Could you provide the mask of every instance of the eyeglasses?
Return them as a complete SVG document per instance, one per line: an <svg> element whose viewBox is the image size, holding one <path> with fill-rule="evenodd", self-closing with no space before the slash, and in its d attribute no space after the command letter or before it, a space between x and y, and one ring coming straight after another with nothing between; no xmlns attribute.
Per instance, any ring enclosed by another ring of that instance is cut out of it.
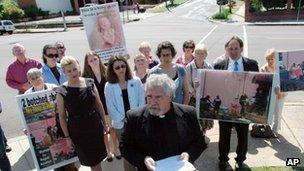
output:
<svg viewBox="0 0 304 171"><path fill-rule="evenodd" d="M42 76L33 76L35 77L30 77L30 80L33 81L34 81L40 78Z"/></svg>
<svg viewBox="0 0 304 171"><path fill-rule="evenodd" d="M57 49L64 49L66 47L62 46L58 46Z"/></svg>
<svg viewBox="0 0 304 171"><path fill-rule="evenodd" d="M122 67L122 69L126 68L126 65L119 65L121 66L117 66L113 69L117 70L121 69Z"/></svg>
<svg viewBox="0 0 304 171"><path fill-rule="evenodd" d="M195 46L187 45L184 47L187 48L193 49L194 47Z"/></svg>
<svg viewBox="0 0 304 171"><path fill-rule="evenodd" d="M235 47L236 48L229 47L230 52L231 51L235 50L236 51L240 49L241 48Z"/></svg>
<svg viewBox="0 0 304 171"><path fill-rule="evenodd" d="M47 54L45 55L49 58L58 58L58 54Z"/></svg>

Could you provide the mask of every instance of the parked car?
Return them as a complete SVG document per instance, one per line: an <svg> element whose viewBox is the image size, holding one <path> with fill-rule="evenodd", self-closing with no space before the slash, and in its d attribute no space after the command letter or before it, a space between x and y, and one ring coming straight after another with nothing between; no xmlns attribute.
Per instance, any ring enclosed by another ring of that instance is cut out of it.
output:
<svg viewBox="0 0 304 171"><path fill-rule="evenodd" d="M0 35L2 35L4 33L12 34L15 29L14 24L11 20L1 20L0 23Z"/></svg>

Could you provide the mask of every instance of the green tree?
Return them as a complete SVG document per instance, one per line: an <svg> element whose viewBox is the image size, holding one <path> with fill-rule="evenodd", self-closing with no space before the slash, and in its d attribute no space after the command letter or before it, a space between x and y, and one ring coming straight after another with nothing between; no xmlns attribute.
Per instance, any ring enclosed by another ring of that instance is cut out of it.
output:
<svg viewBox="0 0 304 171"><path fill-rule="evenodd" d="M6 19L15 20L23 16L24 15L24 11L12 0L2 0L1 4L0 5L1 6L0 9L0 15L1 19Z"/></svg>

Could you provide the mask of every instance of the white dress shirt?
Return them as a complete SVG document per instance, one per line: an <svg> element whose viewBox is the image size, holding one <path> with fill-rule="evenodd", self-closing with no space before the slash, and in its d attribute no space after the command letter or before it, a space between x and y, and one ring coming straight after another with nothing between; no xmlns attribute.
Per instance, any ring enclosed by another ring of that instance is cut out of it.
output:
<svg viewBox="0 0 304 171"><path fill-rule="evenodd" d="M234 71L235 66L235 62L239 63L238 64L238 71L242 72L243 70L244 72L243 59L241 56L237 61L236 61L232 59L229 57L229 61L228 68L227 70L232 71Z"/></svg>

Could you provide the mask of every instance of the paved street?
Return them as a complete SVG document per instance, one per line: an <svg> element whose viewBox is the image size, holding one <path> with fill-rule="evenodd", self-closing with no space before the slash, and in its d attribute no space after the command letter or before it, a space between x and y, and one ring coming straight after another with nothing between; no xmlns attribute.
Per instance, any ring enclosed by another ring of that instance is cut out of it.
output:
<svg viewBox="0 0 304 171"><path fill-rule="evenodd" d="M142 41L148 41L152 44L153 52L155 52L157 44L165 40L171 41L175 46L178 52L178 55L182 53L182 44L185 40L192 39L197 43L203 43L208 47L209 53L207 59L208 62L212 62L215 58L223 53L224 49L224 44L234 35L241 37L245 42L244 54L257 60L260 67L265 63L264 54L267 49L273 47L279 50L290 50L303 49L304 39L304 26L264 26L246 25L241 22L225 23L216 24L208 21L208 17L217 11L218 7L215 0L191 0L186 3L176 8L171 12L167 12L160 14L135 22L124 24L124 32L128 50L131 56L130 63L133 66L133 61L132 56L137 53L138 44ZM3 112L0 116L0 123L8 138L13 138L22 135L22 125L15 97L17 91L13 90L6 85L5 78L6 71L8 66L14 59L11 53L11 45L18 42L26 46L28 56L42 61L41 58L42 49L45 44L63 41L66 45L68 55L75 56L83 66L84 55L89 49L85 32L82 28L73 28L66 32L34 34L17 34L0 36L0 94L1 92L0 101L2 102ZM279 165L285 165L281 163L289 156L303 156L304 135L299 128L301 122L297 120L298 125L292 125L297 132L296 133L290 132L288 124L295 122L291 120L294 114L302 115L304 100L304 91L289 93L286 99L286 104L298 103L299 104L291 108L284 108L286 113L285 118L287 120L284 124L284 137L281 138L281 142L258 140L250 140L249 158L251 162L261 162L261 166L266 165L273 160ZM217 149L218 128L209 133L212 141L205 153L209 154L216 159L217 152L212 151ZM201 168L207 165L212 165L210 169L214 169L214 165L218 160L208 161L196 164ZM273 148L273 151L261 155L265 158L254 159L254 155L263 153L265 148ZM286 152L279 151L278 148L282 146L286 145ZM24 145L25 156L30 155L28 148ZM23 165L19 163L17 157L15 169ZM303 137L301 143L293 136ZM205 161L205 156L201 156L200 161ZM33 170L33 165L28 167ZM263 146L255 146L255 144L262 145Z"/></svg>

